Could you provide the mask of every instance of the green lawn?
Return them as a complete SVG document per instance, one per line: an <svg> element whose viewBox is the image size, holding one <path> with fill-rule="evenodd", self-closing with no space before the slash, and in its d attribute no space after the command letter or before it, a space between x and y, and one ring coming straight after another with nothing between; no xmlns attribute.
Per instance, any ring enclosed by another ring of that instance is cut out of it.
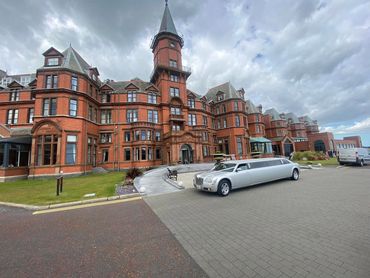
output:
<svg viewBox="0 0 370 278"><path fill-rule="evenodd" d="M312 164L317 164L319 163L323 165L323 166L330 165L336 166L340 164L337 162L337 158L331 158L327 160L323 160L307 161L301 160L297 161L293 161L303 165Z"/></svg>
<svg viewBox="0 0 370 278"><path fill-rule="evenodd" d="M125 173L121 172L112 172L104 174L91 174L84 176L65 178L64 179L63 193L56 197L56 182L55 178L51 179L21 180L12 182L0 183L0 201L25 204L38 205L44 205L82 200L84 195L88 193L96 193L96 198L112 196L115 195L115 185L123 180Z"/></svg>

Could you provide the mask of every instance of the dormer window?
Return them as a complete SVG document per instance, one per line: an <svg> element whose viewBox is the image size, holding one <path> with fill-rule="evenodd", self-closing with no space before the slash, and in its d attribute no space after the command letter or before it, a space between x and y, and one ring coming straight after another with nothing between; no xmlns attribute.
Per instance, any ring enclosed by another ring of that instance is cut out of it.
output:
<svg viewBox="0 0 370 278"><path fill-rule="evenodd" d="M195 100L192 98L188 98L188 106L191 108L195 108Z"/></svg>
<svg viewBox="0 0 370 278"><path fill-rule="evenodd" d="M110 103L111 101L111 95L109 94L102 94L101 99L102 103Z"/></svg>
<svg viewBox="0 0 370 278"><path fill-rule="evenodd" d="M218 94L217 97L217 101L221 101L224 100L224 94L222 93L220 94Z"/></svg>
<svg viewBox="0 0 370 278"><path fill-rule="evenodd" d="M59 64L59 58L47 58L47 66L58 66Z"/></svg>

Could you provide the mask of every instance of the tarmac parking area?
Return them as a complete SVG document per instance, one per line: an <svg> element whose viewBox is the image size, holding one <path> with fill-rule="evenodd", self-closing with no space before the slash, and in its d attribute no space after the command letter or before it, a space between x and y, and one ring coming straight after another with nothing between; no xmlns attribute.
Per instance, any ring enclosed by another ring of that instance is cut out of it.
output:
<svg viewBox="0 0 370 278"><path fill-rule="evenodd" d="M210 277L370 277L370 166L365 167L336 167L302 171L300 181L285 180L230 192L230 196L222 198L214 194L198 191L183 182L188 189L175 193L147 197L145 200L188 252ZM179 181L186 177L188 184L193 174L179 175Z"/></svg>

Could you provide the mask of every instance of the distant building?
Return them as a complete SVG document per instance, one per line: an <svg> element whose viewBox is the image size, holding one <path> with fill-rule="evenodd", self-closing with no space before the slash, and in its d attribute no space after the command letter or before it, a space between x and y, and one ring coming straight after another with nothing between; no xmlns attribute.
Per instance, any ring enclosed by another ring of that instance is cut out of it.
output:
<svg viewBox="0 0 370 278"><path fill-rule="evenodd" d="M329 133L319 133L317 122L306 116L298 118L292 113L280 114L274 109L268 109L263 114L261 105L256 107L246 96L244 89L237 89L229 82L210 88L204 96L188 89L186 82L192 71L182 63L183 38L178 35L169 10L166 4L159 31L154 37L151 46L154 57L154 68L149 81L134 78L126 81L100 80L98 69L85 61L75 49L70 46L62 52L52 47L43 53L44 63L34 74L10 75L0 69L0 180L24 177L55 176L61 174L78 174L88 172L97 166L113 170L119 170L134 167L146 167L167 164L212 161L214 153L219 152L232 155L237 159L278 155L289 156L293 151L312 150L333 151L343 145ZM346 144L361 144L361 138L346 138Z"/></svg>

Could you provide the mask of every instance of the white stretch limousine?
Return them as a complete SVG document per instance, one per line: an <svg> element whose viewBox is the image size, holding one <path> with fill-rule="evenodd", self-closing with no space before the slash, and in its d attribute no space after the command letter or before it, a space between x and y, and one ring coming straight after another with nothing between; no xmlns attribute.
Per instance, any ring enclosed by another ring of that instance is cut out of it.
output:
<svg viewBox="0 0 370 278"><path fill-rule="evenodd" d="M266 158L262 159L238 160L224 162L217 165L211 170L207 172L196 174L193 179L193 184L195 188L206 191L215 192L222 196L226 196L229 194L230 190L268 182L281 179L290 178L293 180L298 180L300 172L299 165L284 158Z"/></svg>

